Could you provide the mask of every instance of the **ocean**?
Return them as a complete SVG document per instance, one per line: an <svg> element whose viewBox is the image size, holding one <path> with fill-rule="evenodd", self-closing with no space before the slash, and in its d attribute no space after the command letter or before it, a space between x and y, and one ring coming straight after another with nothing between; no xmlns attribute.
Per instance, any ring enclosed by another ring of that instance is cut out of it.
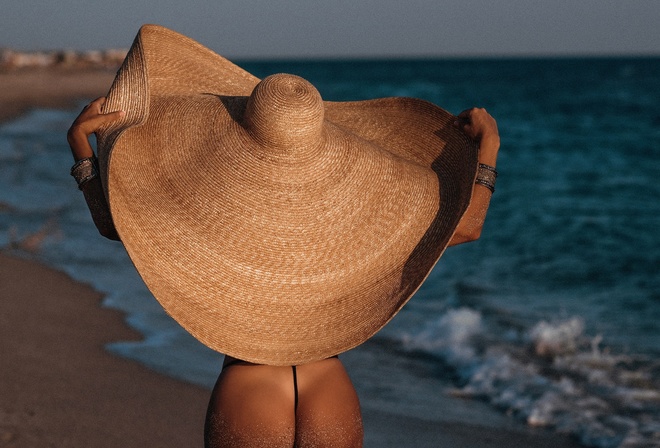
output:
<svg viewBox="0 0 660 448"><path fill-rule="evenodd" d="M405 369L397 369L399 394L382 393L373 385L376 401L365 404L429 417L434 398L447 394L483 404L512 420L574 436L585 447L660 447L660 58L575 58L571 59L509 59L297 61L246 61L238 64L259 77L280 72L299 74L315 84L325 100L338 101L393 96L421 97L455 113L472 106L484 107L497 119L502 140L497 187L480 241L448 249L422 288L393 321L368 342L396 364L421 359L430 367L421 382ZM96 233L83 199L69 173L72 161L64 134L78 112L41 109L0 126L0 248L36 257L107 294L104 305L124 311L129 324L144 334L144 342L113 342L106 349L174 377L210 387L217 377L222 357L199 344L167 317L142 282L120 244L105 240ZM378 364L348 373L359 379L369 374L371 381L391 384L393 378L379 377ZM414 401L422 395L425 404L421 408Z"/></svg>

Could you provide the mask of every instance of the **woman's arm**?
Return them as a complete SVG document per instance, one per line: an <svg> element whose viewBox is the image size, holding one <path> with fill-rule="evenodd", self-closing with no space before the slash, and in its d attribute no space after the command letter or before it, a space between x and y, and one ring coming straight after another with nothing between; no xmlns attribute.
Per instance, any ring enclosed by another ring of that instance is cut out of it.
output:
<svg viewBox="0 0 660 448"><path fill-rule="evenodd" d="M500 140L496 121L483 109L472 108L460 113L454 125L460 129L469 137L479 143L479 152L478 159L479 163L495 168L500 144ZM449 245L455 245L476 240L480 237L481 232L489 205L492 192L489 188L481 184L475 184L473 191L470 204L463 216Z"/></svg>
<svg viewBox="0 0 660 448"><path fill-rule="evenodd" d="M97 131L101 126L124 116L123 111L106 114L101 113L101 107L105 102L105 98L98 98L87 106L74 121L67 133L67 139L76 162L95 157L89 141L89 136ZM94 222L101 235L112 240L119 240L102 187L100 177L96 176L80 185Z"/></svg>

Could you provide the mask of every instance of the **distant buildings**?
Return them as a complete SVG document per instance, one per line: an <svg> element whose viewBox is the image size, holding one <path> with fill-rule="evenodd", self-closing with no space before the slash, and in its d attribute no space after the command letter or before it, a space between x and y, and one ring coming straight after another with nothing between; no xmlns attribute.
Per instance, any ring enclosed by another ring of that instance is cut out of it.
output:
<svg viewBox="0 0 660 448"><path fill-rule="evenodd" d="M54 67L75 68L105 68L112 69L116 68L121 64L127 53L126 49L113 49L100 51L96 50L90 51L78 52L70 50L65 50L42 52L21 52L4 48L0 50L0 70L5 71L29 68L50 68Z"/></svg>

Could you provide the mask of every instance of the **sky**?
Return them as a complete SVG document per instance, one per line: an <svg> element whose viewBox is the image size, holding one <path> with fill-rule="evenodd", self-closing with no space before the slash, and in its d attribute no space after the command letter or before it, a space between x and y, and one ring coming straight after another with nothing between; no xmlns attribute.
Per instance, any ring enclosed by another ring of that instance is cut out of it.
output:
<svg viewBox="0 0 660 448"><path fill-rule="evenodd" d="M0 0L0 47L25 51L63 49L84 50L129 47L140 26L145 23L159 24L189 36L224 56L232 58L299 58L509 56L660 55L660 0L345 0Z"/></svg>

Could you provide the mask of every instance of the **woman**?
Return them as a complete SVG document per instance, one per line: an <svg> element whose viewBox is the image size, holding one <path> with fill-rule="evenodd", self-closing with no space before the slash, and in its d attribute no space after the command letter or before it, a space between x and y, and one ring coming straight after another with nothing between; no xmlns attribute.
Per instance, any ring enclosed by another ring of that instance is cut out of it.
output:
<svg viewBox="0 0 660 448"><path fill-rule="evenodd" d="M362 442L362 425L358 397L340 360L336 357L297 367L294 388L292 368L251 364L227 356L210 401L205 431L207 447L296 446L360 447ZM479 162L495 167L500 142L495 120L483 109L470 109L460 113L455 125L479 144ZM75 162L94 156L88 138L102 126L123 116L125 112L100 113L106 98L99 98L86 107L72 125L67 136ZM459 225L450 245L476 240L480 235L492 192L486 186L478 185L473 191L471 204ZM93 204L103 200L100 185L94 181L82 188L87 200ZM97 205L94 217L105 231L104 236L117 240L116 232L106 218L99 216Z"/></svg>
<svg viewBox="0 0 660 448"><path fill-rule="evenodd" d="M210 399L205 427L206 447L358 447L362 446L363 432L358 396L339 358L333 355L338 350L328 349L328 355L324 359L292 365L269 365L244 361L226 354L222 370ZM478 146L479 173L467 207L455 228L447 245L455 245L479 238L494 186L496 173L494 169L499 148L499 136L495 120L483 109L469 109L459 114L452 123ZM67 136L76 164L72 170L87 201L96 224L103 236L118 240L119 236L114 226L102 184L92 158L94 154L88 139L91 134L101 131L126 117L131 111L102 112L106 98L99 98L84 108L72 125ZM412 289L405 294L408 298L423 279L415 279ZM248 106L239 111L250 110L249 99ZM119 218L122 213L113 214Z"/></svg>

